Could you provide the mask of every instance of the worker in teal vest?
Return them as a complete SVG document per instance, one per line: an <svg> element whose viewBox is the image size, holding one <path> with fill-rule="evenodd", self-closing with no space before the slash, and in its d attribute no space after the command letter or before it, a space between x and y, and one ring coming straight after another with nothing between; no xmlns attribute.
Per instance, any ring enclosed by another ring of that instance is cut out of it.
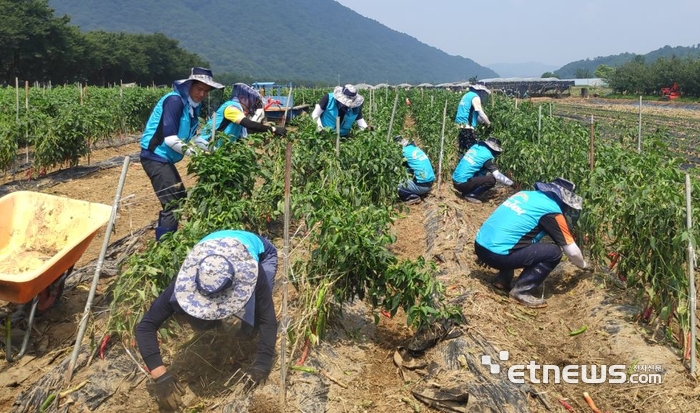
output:
<svg viewBox="0 0 700 413"><path fill-rule="evenodd" d="M317 129L319 132L327 128L333 131L336 131L336 117L340 117L340 137L347 137L350 133L352 126L356 122L360 130L372 130L373 128L367 124L362 115L362 106L365 98L357 92L356 88L352 85L348 84L343 87L338 86L330 93L323 96L312 112L312 118L317 122Z"/></svg>
<svg viewBox="0 0 700 413"><path fill-rule="evenodd" d="M221 132L229 136L232 141L247 137L248 131L255 132L271 132L276 135L282 136L286 136L286 129L282 126L272 126L266 125L260 122L264 116L263 105L263 99L259 92L247 84L241 83L237 83L233 85L230 99L222 104L217 110L215 117L217 133ZM201 137L204 141L210 142L213 118L208 120L206 125L202 128ZM221 146L221 140L216 143L215 147Z"/></svg>
<svg viewBox="0 0 700 413"><path fill-rule="evenodd" d="M459 191L464 199L473 203L481 203L480 197L487 191L495 186L497 181L507 186L513 186L513 181L499 171L495 163L495 157L502 153L501 140L491 137L484 141L481 141L471 147L460 160L452 176L453 184L455 190Z"/></svg>
<svg viewBox="0 0 700 413"><path fill-rule="evenodd" d="M483 108L482 103L491 92L484 85L478 84L471 84L467 93L461 98L455 118L455 122L459 128L458 143L458 149L459 159L463 156L470 147L477 143L475 130L479 122L483 123L490 127L491 123Z"/></svg>
<svg viewBox="0 0 700 413"><path fill-rule="evenodd" d="M411 178L401 183L398 187L398 197L407 205L413 205L421 202L423 197L429 193L435 180L435 174L431 163L428 157L422 149L418 148L414 142L399 135L393 139L402 146L403 161Z"/></svg>
<svg viewBox="0 0 700 413"><path fill-rule="evenodd" d="M141 150L140 157L142 166L149 178L162 207L155 232L156 240L160 240L163 235L177 230L178 222L173 213L180 201L186 197L185 189L178 171L175 166L184 156L193 154L196 146L206 151L208 143L199 137L195 138L198 128L201 103L211 89L220 89L224 86L214 81L211 69L194 67L187 79L178 80L174 82L172 90L158 101L149 117L140 141Z"/></svg>
<svg viewBox="0 0 700 413"><path fill-rule="evenodd" d="M526 306L536 308L546 306L546 300L533 295L534 290L540 285L561 260L563 251L575 265L583 269L587 268L582 252L575 242L570 226L565 216L572 210L580 211L582 207L582 198L575 194L575 184L562 178L557 178L550 183L535 182L535 190L518 192L510 197L498 207L482 225L475 238L475 252L478 258L487 265L500 270L493 284L495 288L509 292L510 297ZM514 275L514 269L523 268L515 285L510 288ZM549 235L554 243L539 242L545 235Z"/></svg>

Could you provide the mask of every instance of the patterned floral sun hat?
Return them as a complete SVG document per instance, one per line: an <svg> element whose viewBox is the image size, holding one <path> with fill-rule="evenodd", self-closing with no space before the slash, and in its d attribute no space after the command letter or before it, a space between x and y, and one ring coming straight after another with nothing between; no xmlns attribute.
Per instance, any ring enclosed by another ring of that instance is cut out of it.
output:
<svg viewBox="0 0 700 413"><path fill-rule="evenodd" d="M351 84L348 84L343 87L339 86L334 88L333 95L335 99L345 106L352 109L358 107L362 105L364 101L364 97L357 93L357 89Z"/></svg>
<svg viewBox="0 0 700 413"><path fill-rule="evenodd" d="M175 286L175 297L178 303L186 313L203 320L214 320L223 319L240 312L253 294L257 282L258 270L258 263L239 240L232 238L219 238L205 241L195 245L186 258L177 276Z"/></svg>

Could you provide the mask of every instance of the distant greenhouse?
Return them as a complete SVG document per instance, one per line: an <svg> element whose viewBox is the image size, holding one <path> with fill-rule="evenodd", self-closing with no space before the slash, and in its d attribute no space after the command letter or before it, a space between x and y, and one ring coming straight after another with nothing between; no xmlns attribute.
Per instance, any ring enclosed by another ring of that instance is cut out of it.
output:
<svg viewBox="0 0 700 413"><path fill-rule="evenodd" d="M498 89L509 96L524 97L534 97L554 94L560 95L576 84L573 80L561 80L557 78L494 78L479 80L478 83L484 85L493 91Z"/></svg>

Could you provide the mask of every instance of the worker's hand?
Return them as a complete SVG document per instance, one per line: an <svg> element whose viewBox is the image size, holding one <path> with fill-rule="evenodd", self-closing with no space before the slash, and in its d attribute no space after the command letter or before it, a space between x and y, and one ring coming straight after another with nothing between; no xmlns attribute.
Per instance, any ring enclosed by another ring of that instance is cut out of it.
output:
<svg viewBox="0 0 700 413"><path fill-rule="evenodd" d="M280 136L286 136L287 132L285 127L281 126L277 126L273 127L273 134Z"/></svg>
<svg viewBox="0 0 700 413"><path fill-rule="evenodd" d="M246 371L244 378L244 391L247 392L251 391L254 388L261 384L266 380L270 373L270 369L263 366L254 365Z"/></svg>
<svg viewBox="0 0 700 413"><path fill-rule="evenodd" d="M155 379L152 386L154 394L160 408L166 411L177 411L185 407L182 401L181 396L185 393L184 389L175 376L167 370L164 374Z"/></svg>

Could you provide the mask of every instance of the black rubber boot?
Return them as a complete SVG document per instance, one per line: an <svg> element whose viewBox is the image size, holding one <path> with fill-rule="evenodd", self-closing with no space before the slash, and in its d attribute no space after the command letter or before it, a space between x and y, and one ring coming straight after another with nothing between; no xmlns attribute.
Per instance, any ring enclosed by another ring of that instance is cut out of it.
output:
<svg viewBox="0 0 700 413"><path fill-rule="evenodd" d="M159 214L158 225L155 229L155 238L158 243L163 236L168 233L177 231L178 227L177 226L164 226L163 223L164 219L164 215L162 211Z"/></svg>
<svg viewBox="0 0 700 413"><path fill-rule="evenodd" d="M515 285L510 291L509 296L527 307L536 308L541 308L546 306L546 300L534 296L532 293L545 279L554 267L547 263L540 263L536 265L523 270Z"/></svg>
<svg viewBox="0 0 700 413"><path fill-rule="evenodd" d="M495 288L502 291L509 292L511 289L511 285L514 275L514 270L501 270L497 275L492 283Z"/></svg>
<svg viewBox="0 0 700 413"><path fill-rule="evenodd" d="M483 202L478 198L482 195L492 187L494 186L492 185L480 185L473 190L469 193L463 195L463 198L469 202L475 203L479 203Z"/></svg>

